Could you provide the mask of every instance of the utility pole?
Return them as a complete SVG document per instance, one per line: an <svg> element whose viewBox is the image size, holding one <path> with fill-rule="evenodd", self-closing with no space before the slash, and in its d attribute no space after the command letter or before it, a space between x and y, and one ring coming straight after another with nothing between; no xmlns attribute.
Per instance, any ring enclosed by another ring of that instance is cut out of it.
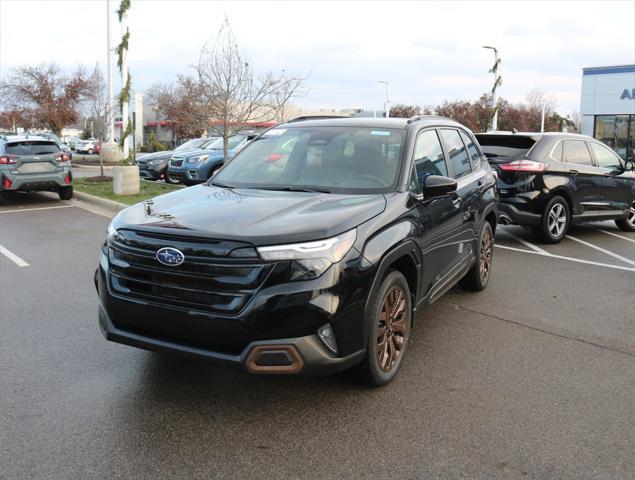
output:
<svg viewBox="0 0 635 480"><path fill-rule="evenodd" d="M545 116L546 104L544 101L542 104L541 123L541 133L544 133L545 121Z"/></svg>
<svg viewBox="0 0 635 480"><path fill-rule="evenodd" d="M384 106L385 114L385 118L389 118L390 111L389 100L389 82L384 80L381 80L377 82L380 83L385 84L386 88L386 93Z"/></svg>
<svg viewBox="0 0 635 480"><path fill-rule="evenodd" d="M110 0L106 0L107 14L107 64L108 86L108 101L107 120L108 124L107 131L107 142L113 142L114 138L114 111L113 92L112 69L112 61L111 38L110 34L111 18Z"/></svg>
<svg viewBox="0 0 635 480"><path fill-rule="evenodd" d="M122 122L122 135L124 135L122 153L124 159L127 159L129 155L129 142L128 127L130 119L129 118L129 97L123 101L121 106ZM128 82L129 74L128 70L127 51L128 49L126 45L121 52L121 67L122 85L124 89L128 87ZM128 16L127 11L124 11L121 17L121 27L122 35L126 35L128 31Z"/></svg>
<svg viewBox="0 0 635 480"><path fill-rule="evenodd" d="M500 75L498 75L498 70L500 66L501 61L498 55L498 52L496 48L491 46L484 46L481 48L493 50L494 54L495 60L493 67L488 71L494 75L494 82L493 86L491 90L492 100L492 107L494 111L492 119L492 130L495 131L497 130L498 102L497 99L497 89L502 83L502 79Z"/></svg>

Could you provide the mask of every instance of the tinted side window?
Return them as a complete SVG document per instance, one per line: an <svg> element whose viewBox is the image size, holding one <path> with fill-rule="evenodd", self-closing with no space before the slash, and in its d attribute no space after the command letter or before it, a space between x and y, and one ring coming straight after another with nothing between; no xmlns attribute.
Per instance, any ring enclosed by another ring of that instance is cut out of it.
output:
<svg viewBox="0 0 635 480"><path fill-rule="evenodd" d="M607 169L611 171L616 171L621 170L622 166L620 161L616 154L606 147L596 143L589 143L590 146L594 154L597 163L599 167Z"/></svg>
<svg viewBox="0 0 635 480"><path fill-rule="evenodd" d="M469 156L471 162L472 170L474 171L479 169L481 165L481 157L479 152L477 148L468 135L461 131L460 135L464 143L467 148L467 152Z"/></svg>
<svg viewBox="0 0 635 480"><path fill-rule="evenodd" d="M562 161L563 147L563 143L562 141L558 141L553 150L551 154L552 158L558 161Z"/></svg>
<svg viewBox="0 0 635 480"><path fill-rule="evenodd" d="M414 151L414 164L417 180L420 187L424 186L426 177L432 175L447 176L448 172L442 148L436 130L430 130L421 133L417 138Z"/></svg>
<svg viewBox="0 0 635 480"><path fill-rule="evenodd" d="M590 154L585 141L577 140L568 140L563 142L563 161L567 163L592 166L593 165Z"/></svg>
<svg viewBox="0 0 635 480"><path fill-rule="evenodd" d="M453 174L454 178L459 178L471 172L471 167L468 155L465 147L459 135L458 131L454 130L443 129L440 132L452 166Z"/></svg>

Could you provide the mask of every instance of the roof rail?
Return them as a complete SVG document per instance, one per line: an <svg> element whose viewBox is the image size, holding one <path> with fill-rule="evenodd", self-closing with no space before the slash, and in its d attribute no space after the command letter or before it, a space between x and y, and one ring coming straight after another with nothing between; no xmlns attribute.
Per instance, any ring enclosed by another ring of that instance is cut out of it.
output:
<svg viewBox="0 0 635 480"><path fill-rule="evenodd" d="M411 117L407 120L407 124L409 124L413 123L417 121L429 119L439 119L453 121L455 121L447 117L434 115L417 115L412 117Z"/></svg>
<svg viewBox="0 0 635 480"><path fill-rule="evenodd" d="M310 120L333 119L351 118L349 116L333 115L308 115L306 116L300 116L285 122L283 123L291 123Z"/></svg>

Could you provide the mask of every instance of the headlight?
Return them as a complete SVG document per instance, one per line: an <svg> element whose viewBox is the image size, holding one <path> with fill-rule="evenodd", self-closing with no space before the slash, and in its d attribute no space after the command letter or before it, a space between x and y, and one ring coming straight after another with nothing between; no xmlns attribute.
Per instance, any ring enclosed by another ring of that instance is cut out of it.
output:
<svg viewBox="0 0 635 480"><path fill-rule="evenodd" d="M276 246L258 247L258 252L264 260L293 260L291 280L300 280L316 278L323 274L331 265L342 260L352 247L356 239L356 229L337 236L323 240L311 242Z"/></svg>
<svg viewBox="0 0 635 480"><path fill-rule="evenodd" d="M117 234L118 232L116 228L114 227L112 223L110 223L107 228L107 239L110 240L114 238Z"/></svg>
<svg viewBox="0 0 635 480"><path fill-rule="evenodd" d="M209 156L209 154L205 155L202 155L197 157L193 157L189 160L191 164L192 163L201 163L205 161Z"/></svg>

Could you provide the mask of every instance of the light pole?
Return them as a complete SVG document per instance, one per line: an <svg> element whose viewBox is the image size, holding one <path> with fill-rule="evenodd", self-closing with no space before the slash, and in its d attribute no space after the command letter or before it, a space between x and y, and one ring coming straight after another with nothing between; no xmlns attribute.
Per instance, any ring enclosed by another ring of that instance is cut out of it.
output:
<svg viewBox="0 0 635 480"><path fill-rule="evenodd" d="M541 123L541 133L544 133L545 120L545 116L546 104L544 101L542 104Z"/></svg>
<svg viewBox="0 0 635 480"><path fill-rule="evenodd" d="M492 130L497 131L497 116L498 108L496 91L502 80L498 73L498 69L500 64L500 60L497 49L491 46L484 46L481 48L492 50L494 53L495 61L493 67L488 71L494 75L494 84L491 91L494 114L492 120Z"/></svg>
<svg viewBox="0 0 635 480"><path fill-rule="evenodd" d="M381 80L377 82L380 83L385 84L386 90L386 94L384 106L385 114L385 118L389 118L390 111L389 100L389 82L384 80Z"/></svg>
<svg viewBox="0 0 635 480"><path fill-rule="evenodd" d="M106 0L107 14L107 64L108 86L108 98L107 117L108 125L107 138L108 142L113 142L114 138L114 112L113 93L112 70L112 65L111 58L112 54L111 49L110 26L111 22L110 15L111 15L110 8L110 0Z"/></svg>

